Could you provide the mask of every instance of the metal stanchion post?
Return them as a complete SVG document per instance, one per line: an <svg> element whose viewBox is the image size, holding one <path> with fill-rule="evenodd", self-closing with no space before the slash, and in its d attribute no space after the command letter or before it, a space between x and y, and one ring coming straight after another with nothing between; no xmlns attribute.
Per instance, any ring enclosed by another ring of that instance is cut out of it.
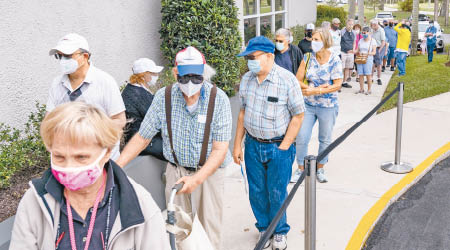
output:
<svg viewBox="0 0 450 250"><path fill-rule="evenodd" d="M395 158L394 162L386 162L381 165L381 169L388 172L400 174L411 172L414 169L410 163L402 162L400 161L401 155L401 147L402 125L403 107L404 85L403 81L398 83L399 87L398 97L397 110L397 116L396 135L395 154Z"/></svg>
<svg viewBox="0 0 450 250"><path fill-rule="evenodd" d="M305 181L305 250L316 250L316 157L312 155L308 155L304 161L306 174Z"/></svg>

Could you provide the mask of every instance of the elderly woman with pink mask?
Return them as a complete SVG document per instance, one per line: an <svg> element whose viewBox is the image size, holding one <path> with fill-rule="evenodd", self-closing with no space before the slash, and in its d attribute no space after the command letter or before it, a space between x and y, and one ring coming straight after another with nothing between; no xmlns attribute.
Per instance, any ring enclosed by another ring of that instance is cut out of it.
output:
<svg viewBox="0 0 450 250"><path fill-rule="evenodd" d="M41 136L51 155L51 169L47 170L40 179L31 180L30 189L26 192L19 205L15 219L10 246L10 250L47 249L88 249L93 250L118 249L170 249L161 212L149 193L144 188L127 177L121 168L110 159L111 151L122 134L121 130L113 120L94 106L79 102L73 102L60 105L47 115L41 125Z"/></svg>

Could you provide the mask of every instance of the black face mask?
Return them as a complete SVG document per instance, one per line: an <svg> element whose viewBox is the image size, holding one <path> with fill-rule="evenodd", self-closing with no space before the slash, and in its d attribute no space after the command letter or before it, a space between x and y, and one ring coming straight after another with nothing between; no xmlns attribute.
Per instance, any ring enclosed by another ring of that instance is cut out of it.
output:
<svg viewBox="0 0 450 250"><path fill-rule="evenodd" d="M389 25L387 23L383 25L386 27Z"/></svg>
<svg viewBox="0 0 450 250"><path fill-rule="evenodd" d="M333 26L331 26L333 30L335 30L339 29L339 26L331 25Z"/></svg>
<svg viewBox="0 0 450 250"><path fill-rule="evenodd" d="M307 31L306 33L306 37L311 38L312 38L312 31Z"/></svg>
<svg viewBox="0 0 450 250"><path fill-rule="evenodd" d="M389 23L389 27L393 27L393 23Z"/></svg>

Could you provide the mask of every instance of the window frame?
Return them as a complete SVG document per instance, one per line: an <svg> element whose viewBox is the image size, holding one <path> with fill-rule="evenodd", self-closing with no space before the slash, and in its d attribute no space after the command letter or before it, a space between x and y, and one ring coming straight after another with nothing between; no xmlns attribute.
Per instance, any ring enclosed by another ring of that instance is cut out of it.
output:
<svg viewBox="0 0 450 250"><path fill-rule="evenodd" d="M260 36L261 34L261 17L264 17L271 16L271 32L275 34L276 19L276 15L279 14L284 14L283 26L285 26L282 28L286 28L286 24L288 23L288 10L287 12L288 6L288 0L282 0L283 10L276 11L276 5L275 7L276 0L271 0L271 11L267 13L260 13L261 1L266 1L264 0L254 0L256 3L256 14L247 15L243 14L243 20L244 22L247 18L248 19L256 18L256 36ZM244 31L244 41L245 39L245 29Z"/></svg>

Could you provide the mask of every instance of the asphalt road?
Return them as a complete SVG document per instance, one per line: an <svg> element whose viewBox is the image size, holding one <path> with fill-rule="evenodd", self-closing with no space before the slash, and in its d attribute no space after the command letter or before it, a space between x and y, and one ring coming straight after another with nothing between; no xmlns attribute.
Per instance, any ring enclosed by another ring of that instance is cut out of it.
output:
<svg viewBox="0 0 450 250"><path fill-rule="evenodd" d="M439 163L416 184L412 187L394 203L390 206L374 228L365 245L364 250L432 250L450 249L450 222L450 194L449 190L450 178L450 156Z"/></svg>

